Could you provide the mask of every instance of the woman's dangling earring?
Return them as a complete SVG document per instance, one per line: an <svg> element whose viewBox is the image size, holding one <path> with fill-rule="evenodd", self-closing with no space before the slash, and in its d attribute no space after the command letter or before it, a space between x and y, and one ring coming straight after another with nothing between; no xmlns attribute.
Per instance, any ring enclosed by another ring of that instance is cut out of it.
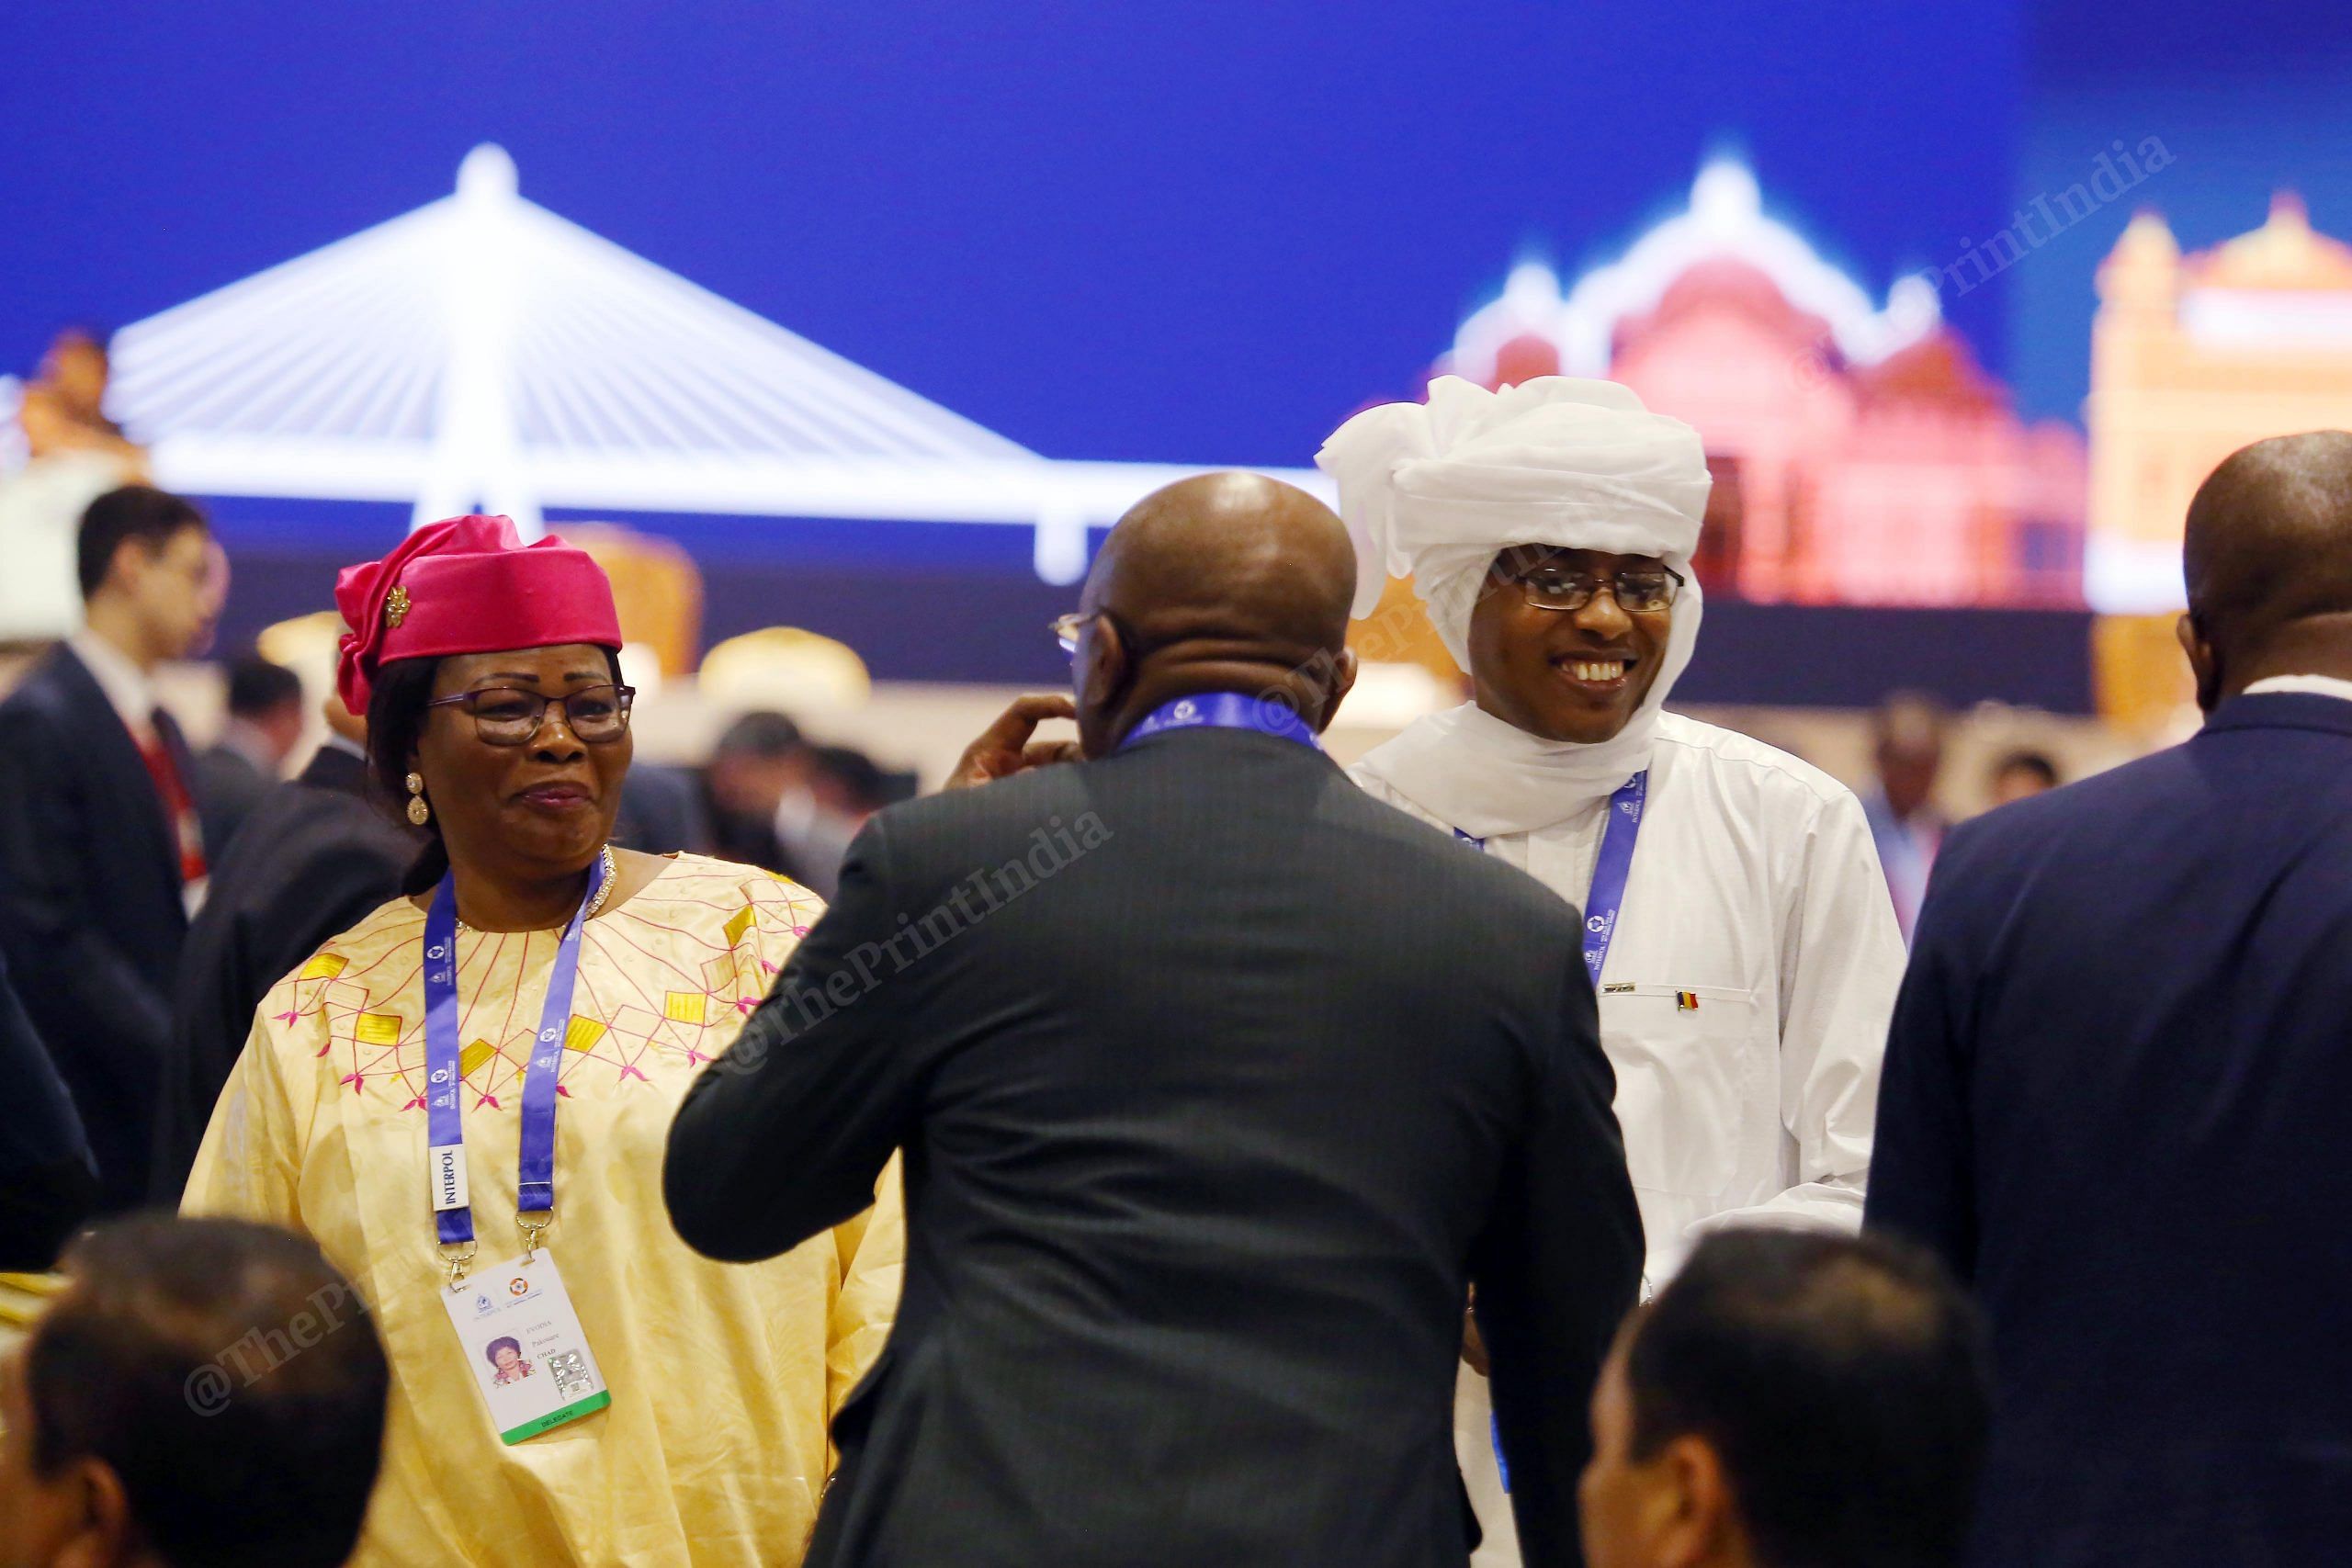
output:
<svg viewBox="0 0 2352 1568"><path fill-rule="evenodd" d="M419 773L410 771L405 779L405 785L411 796L406 807L406 815L409 821L419 828L425 826L430 819L430 809L424 796L424 782Z"/></svg>

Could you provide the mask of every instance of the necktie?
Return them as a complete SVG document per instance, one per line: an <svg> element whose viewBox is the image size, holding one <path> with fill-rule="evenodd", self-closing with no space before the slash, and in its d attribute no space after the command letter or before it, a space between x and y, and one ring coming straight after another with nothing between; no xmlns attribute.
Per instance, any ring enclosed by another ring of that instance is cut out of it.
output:
<svg viewBox="0 0 2352 1568"><path fill-rule="evenodd" d="M202 880L208 873L200 824L193 797L164 738L172 722L159 707L152 716L149 734L141 740L141 754L164 807L178 853L180 877L184 885Z"/></svg>

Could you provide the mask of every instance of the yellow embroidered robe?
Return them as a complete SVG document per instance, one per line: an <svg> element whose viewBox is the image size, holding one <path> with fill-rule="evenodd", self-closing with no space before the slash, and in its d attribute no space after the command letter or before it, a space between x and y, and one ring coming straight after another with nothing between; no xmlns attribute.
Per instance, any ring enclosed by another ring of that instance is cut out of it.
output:
<svg viewBox="0 0 2352 1568"><path fill-rule="evenodd" d="M357 1563L369 1568L492 1564L752 1565L798 1562L831 1464L827 1423L888 1337L904 1241L895 1168L871 1210L782 1257L750 1267L703 1260L674 1235L661 1194L666 1131L692 1077L729 1043L822 905L803 888L745 866L681 855L648 886L586 925L560 1089L551 1251L613 1395L609 1408L513 1447L502 1445L441 1301L446 1282L428 1193L421 911L396 899L334 940L270 992L213 1116L186 1195L185 1210L278 1222L312 1236L370 1305L391 1362L392 1387L384 1465ZM464 933L458 937L465 1150L481 1269L520 1253L514 1213L521 1089L560 933Z"/></svg>

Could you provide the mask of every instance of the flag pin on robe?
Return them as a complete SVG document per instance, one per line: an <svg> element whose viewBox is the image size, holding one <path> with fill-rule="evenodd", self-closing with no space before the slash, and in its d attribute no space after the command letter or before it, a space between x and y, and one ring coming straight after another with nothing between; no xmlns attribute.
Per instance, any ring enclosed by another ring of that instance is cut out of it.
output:
<svg viewBox="0 0 2352 1568"><path fill-rule="evenodd" d="M1679 1010L1689 1011L1697 1010L1699 1004L1699 998L1695 992L1688 990L1679 990L1675 994Z"/></svg>

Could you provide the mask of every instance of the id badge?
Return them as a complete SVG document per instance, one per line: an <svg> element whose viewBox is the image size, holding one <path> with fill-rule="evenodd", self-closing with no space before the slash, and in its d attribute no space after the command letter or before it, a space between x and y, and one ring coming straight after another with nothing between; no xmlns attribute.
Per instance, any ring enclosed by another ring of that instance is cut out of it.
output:
<svg viewBox="0 0 2352 1568"><path fill-rule="evenodd" d="M545 1249L477 1269L453 1290L443 1290L444 1303L503 1442L511 1446L607 1407L611 1397L549 1252Z"/></svg>

